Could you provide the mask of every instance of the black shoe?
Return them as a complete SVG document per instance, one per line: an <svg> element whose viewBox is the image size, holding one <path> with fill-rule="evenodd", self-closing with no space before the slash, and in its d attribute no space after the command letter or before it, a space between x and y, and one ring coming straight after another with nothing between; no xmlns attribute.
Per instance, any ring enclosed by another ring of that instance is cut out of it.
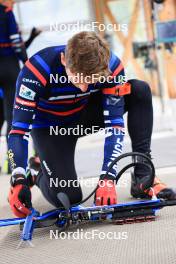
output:
<svg viewBox="0 0 176 264"><path fill-rule="evenodd" d="M135 177L134 173L135 172L131 173L131 191L130 189L131 196L137 199L142 199L149 198L149 195L146 194L141 187L142 187L142 179L140 179L136 177ZM150 176L145 176L148 177Z"/></svg>
<svg viewBox="0 0 176 264"><path fill-rule="evenodd" d="M134 170L131 174L131 195L135 198L139 198L143 199L145 198L149 198L149 197L144 191L152 186L154 181L154 175L151 174L151 168L149 163L147 159L141 156L135 156L137 157L133 157L133 162L136 163ZM145 153L146 156L151 159L151 157L150 153Z"/></svg>

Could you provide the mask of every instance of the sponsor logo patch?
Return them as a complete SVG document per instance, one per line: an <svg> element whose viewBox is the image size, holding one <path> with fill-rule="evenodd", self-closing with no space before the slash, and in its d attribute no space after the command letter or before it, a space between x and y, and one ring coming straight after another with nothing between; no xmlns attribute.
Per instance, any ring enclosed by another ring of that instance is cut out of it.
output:
<svg viewBox="0 0 176 264"><path fill-rule="evenodd" d="M38 81L30 79L24 78L21 80L26 83L30 83L34 84L38 86L42 86L41 85Z"/></svg>
<svg viewBox="0 0 176 264"><path fill-rule="evenodd" d="M19 96L26 99L33 101L34 101L34 96L35 98L36 93L24 85L21 85L19 93Z"/></svg>

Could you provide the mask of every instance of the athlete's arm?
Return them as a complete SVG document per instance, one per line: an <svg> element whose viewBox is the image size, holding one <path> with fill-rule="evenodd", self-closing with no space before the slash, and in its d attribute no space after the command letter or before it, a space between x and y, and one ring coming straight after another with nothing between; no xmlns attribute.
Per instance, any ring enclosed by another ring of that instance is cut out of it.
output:
<svg viewBox="0 0 176 264"><path fill-rule="evenodd" d="M9 8L7 8L5 12L6 12L8 26L9 38L13 49L19 59L20 60L24 63L25 63L27 59L27 55L25 47L18 29L18 26L16 22L15 17L12 10Z"/></svg>
<svg viewBox="0 0 176 264"><path fill-rule="evenodd" d="M17 81L16 94L14 104L12 128L9 135L8 146L8 153L9 159L13 174L21 174L25 175L26 171L28 155L28 140L30 131L32 127L32 124L35 118L35 114L37 107L38 101L40 97L44 97L46 93L46 87L48 74L43 67L42 63L42 59L39 55L35 55L28 61L27 61L24 67L20 73ZM36 60L40 58L40 62Z"/></svg>
<svg viewBox="0 0 176 264"><path fill-rule="evenodd" d="M102 175L106 173L111 162L122 153L123 140L124 136L124 122L123 118L124 110L124 100L123 95L129 93L130 89L126 83L124 68L121 62L118 57L111 53L110 65L109 66L112 73L113 79L112 83L105 83L103 90L102 88L103 96L104 120L105 126L105 134L104 155L104 159L102 169ZM109 178L114 179L117 173L116 164L109 173Z"/></svg>

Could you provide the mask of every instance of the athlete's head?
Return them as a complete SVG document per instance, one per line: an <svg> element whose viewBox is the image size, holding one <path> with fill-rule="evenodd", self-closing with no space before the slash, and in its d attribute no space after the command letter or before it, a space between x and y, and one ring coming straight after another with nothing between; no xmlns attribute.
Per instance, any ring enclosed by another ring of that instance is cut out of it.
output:
<svg viewBox="0 0 176 264"><path fill-rule="evenodd" d="M101 76L106 77L110 75L110 71L108 67L110 55L110 50L108 44L99 36L94 32L89 32L85 31L79 33L75 35L69 40L65 52L65 56L62 52L61 57L62 63L65 67L70 80L79 88L84 92L88 89L88 84L97 82ZM81 77L75 81L75 76Z"/></svg>
<svg viewBox="0 0 176 264"><path fill-rule="evenodd" d="M2 4L8 7L13 8L14 0L0 0L0 4Z"/></svg>

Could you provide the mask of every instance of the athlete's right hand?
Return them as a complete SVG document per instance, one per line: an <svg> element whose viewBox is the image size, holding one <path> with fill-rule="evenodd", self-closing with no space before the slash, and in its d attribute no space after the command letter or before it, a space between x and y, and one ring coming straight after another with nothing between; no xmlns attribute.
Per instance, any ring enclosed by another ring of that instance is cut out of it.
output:
<svg viewBox="0 0 176 264"><path fill-rule="evenodd" d="M12 212L18 217L25 217L31 213L30 208L32 207L31 196L31 192L26 180L25 176L21 175L16 175L11 177L11 185L12 185L10 189L8 199Z"/></svg>
<svg viewBox="0 0 176 264"><path fill-rule="evenodd" d="M117 196L115 186L115 184L113 180L104 179L99 181L99 186L97 190L96 191L95 198L95 202L96 206L108 205L112 205L117 203Z"/></svg>

